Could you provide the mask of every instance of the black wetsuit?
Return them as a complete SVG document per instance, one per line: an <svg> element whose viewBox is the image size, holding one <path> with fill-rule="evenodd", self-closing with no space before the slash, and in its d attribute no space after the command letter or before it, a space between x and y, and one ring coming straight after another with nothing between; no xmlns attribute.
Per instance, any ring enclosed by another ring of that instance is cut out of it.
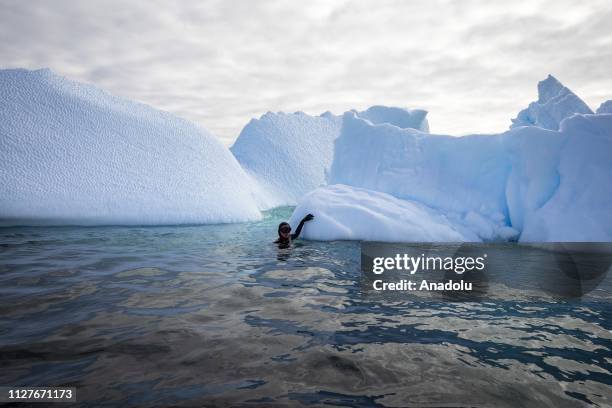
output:
<svg viewBox="0 0 612 408"><path fill-rule="evenodd" d="M310 214L309 214L303 218L300 222L294 233L290 235L290 239L282 239L282 237L279 237L275 242L275 243L280 244L287 244L291 242L293 240L298 238L302 230L305 223L306 222L312 220L314 217ZM279 236L280 234L280 229L285 226L289 226L289 224L285 222L284 222L279 225Z"/></svg>

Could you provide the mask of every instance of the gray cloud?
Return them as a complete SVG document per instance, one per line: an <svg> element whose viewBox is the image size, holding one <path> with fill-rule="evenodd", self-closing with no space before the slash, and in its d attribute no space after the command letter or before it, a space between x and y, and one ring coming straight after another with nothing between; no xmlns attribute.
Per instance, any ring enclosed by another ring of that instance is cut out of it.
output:
<svg viewBox="0 0 612 408"><path fill-rule="evenodd" d="M110 92L138 100L198 122L229 145L250 118L271 111L341 112L353 108L362 109L375 103L429 109L432 132L456 134L501 131L508 127L511 118L536 96L536 82L551 72L593 107L612 96L612 30L608 29L612 16L612 4L607 0L594 0L582 3L566 0L523 0L511 2L477 0L395 1L312 1L301 3L289 1L118 1L35 1L0 0L0 63L3 67L50 68L71 78L96 84Z"/></svg>

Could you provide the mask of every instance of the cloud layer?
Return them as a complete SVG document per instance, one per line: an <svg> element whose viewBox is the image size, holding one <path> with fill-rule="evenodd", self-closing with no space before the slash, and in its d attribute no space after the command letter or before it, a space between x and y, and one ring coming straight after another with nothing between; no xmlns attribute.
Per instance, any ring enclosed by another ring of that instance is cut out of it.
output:
<svg viewBox="0 0 612 408"><path fill-rule="evenodd" d="M199 123L230 145L249 119L269 111L302 111L317 114L329 109L338 114L351 108L362 109L374 104L427 108L432 132L455 134L497 132L509 127L511 117L536 97L536 83L551 72L594 108L612 96L612 29L612 3L608 0L595 0L580 3L572 0L523 0L511 2L478 0L368 1L321 0L304 2L284 1L118 1L0 1L0 63L3 67L50 68L71 78L95 84L113 93L135 99Z"/></svg>

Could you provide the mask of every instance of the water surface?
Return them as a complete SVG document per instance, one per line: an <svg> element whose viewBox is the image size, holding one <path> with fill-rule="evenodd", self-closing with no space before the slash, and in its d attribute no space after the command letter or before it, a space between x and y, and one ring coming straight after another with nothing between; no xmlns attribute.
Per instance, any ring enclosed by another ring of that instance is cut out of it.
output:
<svg viewBox="0 0 612 408"><path fill-rule="evenodd" d="M291 249L279 249L272 243L278 222L290 217L291 208L269 211L261 222L243 224L165 227L31 228L0 228L0 385L76 386L80 406L196 406L517 406L612 406L612 328L609 277L592 295L577 301L562 301L544 296L525 296L509 287L496 288L492 297L478 302L456 303L417 298L395 301L363 297L360 288L360 246L353 242L296 242Z"/></svg>

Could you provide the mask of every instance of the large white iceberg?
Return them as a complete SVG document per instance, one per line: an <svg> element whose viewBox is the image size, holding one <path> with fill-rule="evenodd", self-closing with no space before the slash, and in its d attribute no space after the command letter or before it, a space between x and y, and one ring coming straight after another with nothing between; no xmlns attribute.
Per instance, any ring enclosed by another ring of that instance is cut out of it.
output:
<svg viewBox="0 0 612 408"><path fill-rule="evenodd" d="M259 189L258 199L261 208L270 208L283 205L295 205L304 194L322 185L326 185L328 173L332 162L335 142L341 131L343 118L327 112L319 116L312 116L299 111L292 114L268 112L258 119L253 119L245 126L231 149L233 153ZM425 132L429 129L425 111L420 109L410 110L399 108L380 106L374 106L362 112L353 111L355 115L367 120L371 123L390 123L401 128L415 128Z"/></svg>
<svg viewBox="0 0 612 408"><path fill-rule="evenodd" d="M562 121L559 130L549 130L536 126L516 127L502 134L453 137L442 135L427 135L414 129L404 129L388 124L375 124L349 112L344 115L341 134L336 140L333 160L329 175L329 184L343 184L343 189L357 188L361 196L365 188L371 194L381 192L416 206L427 213L427 217L409 210L402 216L392 215L407 225L430 225L429 219L432 214L445 217L436 219L469 240L574 241L612 241L612 140L612 115L572 114ZM328 188L306 196L298 206L294 220L304 213L324 214L327 219L340 219L341 226L334 231L318 222L308 226L305 237L329 237L349 239L379 239L375 220L380 219L382 230L388 230L387 199L380 198L380 205L371 203L367 207L367 211L355 212L353 218L346 216L352 200L361 209L361 199L354 199L350 193L341 195L343 202L339 205L339 193ZM401 233L401 241L419 241L424 235L415 230L413 235ZM367 230L355 226L362 223L368 225ZM425 221L421 224L414 217L420 217ZM326 195L333 204L326 204ZM399 239L397 234L390 233L395 239Z"/></svg>
<svg viewBox="0 0 612 408"><path fill-rule="evenodd" d="M538 100L529 104L527 108L521 111L515 119L512 119L512 128L522 126L535 126L547 129L558 130L562 120L576 113L589 114L593 113L591 109L576 95L550 74L545 80L538 83Z"/></svg>
<svg viewBox="0 0 612 408"><path fill-rule="evenodd" d="M251 186L245 173L227 148L200 127L167 113L111 95L92 86L69 81L46 70L1 70L0 76L0 223L5 224L169 224L232 222L258 219L260 214L251 193Z"/></svg>
<svg viewBox="0 0 612 408"><path fill-rule="evenodd" d="M329 179L331 184L341 184L379 192L419 205L432 213L443 215L452 229L459 231L468 240L483 240L506 239L516 236L517 232L509 226L505 192L506 182L511 165L500 136L485 136L455 137L425 134L413 129L403 129L387 124L376 125L351 113L345 113L342 132L337 142ZM421 235L402 234L402 241L418 240ZM371 235L363 235L357 239L371 239ZM361 223L361 219L354 219L353 224ZM319 197L326 191L319 191Z"/></svg>

